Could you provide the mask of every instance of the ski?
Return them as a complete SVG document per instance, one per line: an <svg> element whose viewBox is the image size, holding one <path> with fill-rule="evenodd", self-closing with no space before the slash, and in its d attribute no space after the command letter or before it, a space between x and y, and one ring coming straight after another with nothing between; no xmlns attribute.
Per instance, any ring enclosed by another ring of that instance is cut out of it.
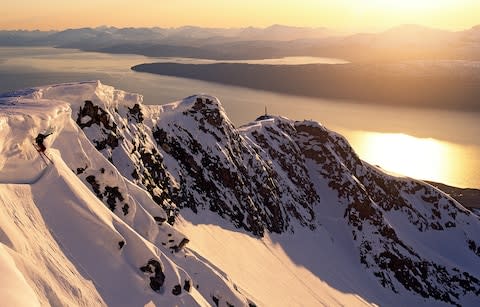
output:
<svg viewBox="0 0 480 307"><path fill-rule="evenodd" d="M48 165L47 160L52 164L53 164L53 161L43 152L42 152L36 144L32 143L32 144L39 154L42 159L46 165Z"/></svg>
<svg viewBox="0 0 480 307"><path fill-rule="evenodd" d="M42 159L46 166L48 166L47 160L44 158L42 154L40 154L41 159Z"/></svg>
<svg viewBox="0 0 480 307"><path fill-rule="evenodd" d="M53 165L54 164L52 160L43 152L41 152L40 155L44 157Z"/></svg>

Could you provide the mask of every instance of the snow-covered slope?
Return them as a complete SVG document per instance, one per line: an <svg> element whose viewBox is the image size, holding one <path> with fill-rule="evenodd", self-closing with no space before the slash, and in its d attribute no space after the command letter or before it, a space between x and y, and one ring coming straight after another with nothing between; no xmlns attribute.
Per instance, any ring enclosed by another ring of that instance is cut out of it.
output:
<svg viewBox="0 0 480 307"><path fill-rule="evenodd" d="M480 301L480 221L478 216L432 186L409 178L393 177L360 160L344 138L315 122L295 122L282 117L264 116L240 128L234 128L217 98L205 95L191 96L181 101L161 106L142 105L142 96L120 91L96 81L40 87L3 95L0 99L0 208L0 255L2 259L0 283L11 285L11 291L0 291L0 295L14 304L87 305L137 306L151 303L155 305L281 306L356 305L478 305ZM54 130L46 143L53 164L43 162L31 144L37 133Z"/></svg>
<svg viewBox="0 0 480 307"><path fill-rule="evenodd" d="M4 96L0 104L1 139L0 150L2 159L0 180L1 246L5 274L0 277L2 285L12 285L12 291L4 297L15 305L96 306L107 304L113 306L138 306L150 303L158 306L189 305L212 305L217 300L237 306L248 305L249 300L235 289L224 273L215 269L206 261L201 260L193 253L181 248L187 241L186 237L165 222L166 214L146 192L123 177L117 170L89 141L71 117L73 103L41 97L41 90L21 99ZM46 166L32 145L32 138L42 131L53 128L55 132L48 140L48 155L54 161ZM78 83L76 92L73 88L67 90L71 96L82 95L77 91L96 87L95 83L87 83L85 89ZM71 168L78 164L84 165L85 175ZM112 210L114 202L121 202L121 210ZM91 177L87 171L95 171L96 177ZM100 180L98 190L92 187Z"/></svg>

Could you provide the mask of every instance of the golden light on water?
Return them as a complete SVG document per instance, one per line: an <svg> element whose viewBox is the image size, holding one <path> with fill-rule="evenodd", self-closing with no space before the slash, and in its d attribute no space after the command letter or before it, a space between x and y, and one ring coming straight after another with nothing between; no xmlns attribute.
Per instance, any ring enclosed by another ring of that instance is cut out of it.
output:
<svg viewBox="0 0 480 307"><path fill-rule="evenodd" d="M472 168L479 167L474 165L479 159L472 159L473 152L468 147L438 140L429 138L419 138L403 134L364 132L357 131L349 134L348 139L360 157L364 160L372 164L379 166L387 171L400 175L426 180L430 180L463 187L471 186L476 186L474 179L469 177Z"/></svg>

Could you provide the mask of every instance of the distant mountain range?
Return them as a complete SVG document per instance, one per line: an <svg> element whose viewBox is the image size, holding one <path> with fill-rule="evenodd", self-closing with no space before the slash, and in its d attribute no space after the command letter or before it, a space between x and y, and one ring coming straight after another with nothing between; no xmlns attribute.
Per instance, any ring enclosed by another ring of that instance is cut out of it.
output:
<svg viewBox="0 0 480 307"><path fill-rule="evenodd" d="M265 28L236 28L228 29L187 26L178 28L124 28L106 27L71 29L60 31L0 31L0 46L38 46L43 45L111 53L129 53L150 56L178 56L195 58L222 59L248 59L271 58L289 56L325 56L346 59L352 61L382 61L424 59L480 60L480 26L457 32L435 29L414 25L403 25L383 32L373 33L346 34L323 28L312 28L275 25Z"/></svg>
<svg viewBox="0 0 480 307"><path fill-rule="evenodd" d="M254 41L258 40L279 41L285 41L301 39L318 39L339 34L340 33L324 28L317 28L295 27L276 25L265 28L257 28L253 27L241 28L231 28L227 29L219 28L206 28L191 26L187 26L176 28L125 28L107 27L68 29L60 31L28 31L22 30L14 31L0 31L0 44L3 45L53 45L58 46L79 43L100 43L104 45L123 43L147 42L177 45L187 44L197 46L206 43L233 41Z"/></svg>

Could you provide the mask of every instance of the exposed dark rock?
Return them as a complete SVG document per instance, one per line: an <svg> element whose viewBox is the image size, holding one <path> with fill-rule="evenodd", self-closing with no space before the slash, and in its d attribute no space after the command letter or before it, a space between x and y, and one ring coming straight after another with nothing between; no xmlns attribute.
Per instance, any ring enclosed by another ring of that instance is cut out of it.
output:
<svg viewBox="0 0 480 307"><path fill-rule="evenodd" d="M94 105L91 100L86 100L83 107L80 107L79 112L77 116L77 124L82 128L89 127L94 124L100 125L101 124L109 130L115 129L117 125L113 122L110 122L110 116L103 109L98 106ZM88 116L91 118L86 122L82 124L82 118Z"/></svg>
<svg viewBox="0 0 480 307"><path fill-rule="evenodd" d="M120 137L118 136L119 134L116 123L114 122L109 113L104 110L98 106L93 104L91 100L86 100L83 107L80 107L77 117L76 122L79 126L82 129L96 125L106 134L102 139L91 139L98 151L99 150L103 150L108 146L112 149L116 148L119 144ZM85 120L86 117L89 120Z"/></svg>
<svg viewBox="0 0 480 307"><path fill-rule="evenodd" d="M103 200L103 196L101 192L100 191L100 186L98 182L96 180L95 176L91 175L85 178L86 181L91 185L92 189L99 199Z"/></svg>
<svg viewBox="0 0 480 307"><path fill-rule="evenodd" d="M191 285L191 281L186 279L184 282L184 284L183 289L188 292L190 291Z"/></svg>
<svg viewBox="0 0 480 307"><path fill-rule="evenodd" d="M122 249L125 244L125 240L124 242L123 240L118 242L119 248L120 249Z"/></svg>
<svg viewBox="0 0 480 307"><path fill-rule="evenodd" d="M179 285L175 285L172 290L172 294L177 296L181 294L182 290L181 286Z"/></svg>
<svg viewBox="0 0 480 307"><path fill-rule="evenodd" d="M107 144L110 148L114 148L118 146L119 144L119 139L116 135L110 134L108 134L106 138L102 140L93 140L94 143L97 150L102 150L106 148L107 148Z"/></svg>
<svg viewBox="0 0 480 307"><path fill-rule="evenodd" d="M179 244L177 245L172 246L171 249L172 249L176 252L178 252L190 241L186 238L183 238ZM174 242L174 240L169 240L169 242Z"/></svg>
<svg viewBox="0 0 480 307"><path fill-rule="evenodd" d="M154 291L158 292L164 284L165 278L161 265L158 261L154 259L150 259L146 265L140 268L141 271L145 273L149 273L150 281L150 286Z"/></svg>
<svg viewBox="0 0 480 307"><path fill-rule="evenodd" d="M166 219L161 217L155 216L154 219L157 223L157 224L161 225L162 224L166 221Z"/></svg>
<svg viewBox="0 0 480 307"><path fill-rule="evenodd" d="M190 111L183 112L186 117L193 117L199 125L199 130L223 144L226 151L217 153L216 148L204 148L191 133L175 123L153 129L153 134L158 146L173 157L180 165L182 169L180 176L180 190L172 193L172 200L180 207L187 207L196 213L201 208L206 208L223 216L228 216L235 226L245 229L257 235L263 235L264 229L279 233L285 231L289 225L289 216L293 216L309 227L314 228L312 204L319 200L308 177L306 169L299 166L303 164L302 154L294 146L282 148L285 152L278 154L269 143L259 144L268 150L275 158L279 158L291 179L300 188L290 190L288 185L280 183L281 179L273 168L258 157L249 143L244 139L239 134L220 112L218 104L210 99L198 97ZM281 141L282 133L274 130L268 132L278 141ZM280 205L282 199L291 199L291 202ZM303 215L300 211L306 211L309 215ZM193 195L200 195L200 201ZM284 129L293 129L285 125ZM233 161L227 164L223 161ZM253 171L255 175L249 173Z"/></svg>
<svg viewBox="0 0 480 307"><path fill-rule="evenodd" d="M129 210L129 205L125 203L122 207L123 214L126 215L128 214Z"/></svg>
<svg viewBox="0 0 480 307"><path fill-rule="evenodd" d="M219 298L218 298L214 295L212 295L212 299L217 307L219 306Z"/></svg>
<svg viewBox="0 0 480 307"><path fill-rule="evenodd" d="M478 245L472 240L468 240L468 245L469 249L475 253L476 255L480 257L480 245L476 246Z"/></svg>
<svg viewBox="0 0 480 307"><path fill-rule="evenodd" d="M140 126L136 134L139 140L132 142L133 147L132 152L138 153L139 157L133 155L132 158L134 158L132 166L134 168L129 173L134 181L135 182L141 184L152 195L152 199L166 211L169 216L171 222L173 223L176 213L175 207L170 199L172 191L166 171L166 167L163 163L163 158L156 148L149 148L145 142L146 136Z"/></svg>
<svg viewBox="0 0 480 307"><path fill-rule="evenodd" d="M106 186L103 194L106 198L106 201L110 209L110 210L114 211L116 207L117 200L120 202L124 200L124 198L120 192L118 187L114 187ZM128 214L128 210L127 208L127 212Z"/></svg>
<svg viewBox="0 0 480 307"><path fill-rule="evenodd" d="M135 104L132 108L128 108L129 112L129 117L131 117L136 120L137 123L142 123L144 119L143 114L142 112L139 104Z"/></svg>

